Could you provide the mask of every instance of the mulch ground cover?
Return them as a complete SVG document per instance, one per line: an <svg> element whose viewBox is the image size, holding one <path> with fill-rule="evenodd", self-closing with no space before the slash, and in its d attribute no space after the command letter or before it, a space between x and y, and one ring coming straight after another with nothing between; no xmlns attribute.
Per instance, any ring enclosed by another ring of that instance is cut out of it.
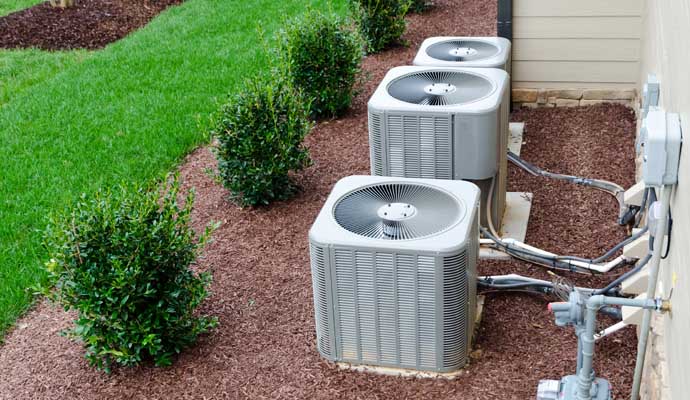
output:
<svg viewBox="0 0 690 400"><path fill-rule="evenodd" d="M0 18L0 48L29 48L33 47L47 50L88 49L98 49L124 37L131 32L143 26L169 6L181 3L184 0L76 0L75 6L63 9L52 6L47 2L16 12Z"/></svg>
<svg viewBox="0 0 690 400"><path fill-rule="evenodd" d="M315 164L295 177L303 190L295 199L259 209L241 209L227 202L228 194L206 171L216 167L211 149L202 147L188 156L179 170L185 186L198 192L192 223L200 230L210 221L222 221L198 268L214 272L213 295L203 306L204 312L219 316L221 326L179 357L171 368L116 369L110 376L91 369L83 358L81 346L57 334L70 326L71 315L43 301L17 324L0 350L0 398L116 398L159 399L169 398L328 399L533 399L539 378L557 379L575 371L576 341L572 328L557 328L546 308L549 298L521 293L487 293L484 315L471 365L455 380L407 379L338 370L320 357L316 349L307 232L335 182L346 175L369 174L366 102L389 67L410 63L421 40L432 35L494 35L496 7L492 1L444 0L427 14L411 16L407 35L410 45L365 58L364 69L369 79L347 116L318 124L307 140ZM518 110L511 118L527 123L522 158L553 171L609 179L627 187L634 182L634 147L635 117L632 111L618 104L577 108ZM598 191L534 177L510 166L510 190L535 193L526 242L555 252L587 256L598 255L626 236L625 229L616 226L617 204L610 196ZM636 334L631 326L596 344L595 370L612 382L615 397L626 397L630 387L636 348ZM480 274L516 273L542 278L549 278L542 268L517 261L503 262L480 262ZM597 287L617 276L597 277L563 274L579 285Z"/></svg>

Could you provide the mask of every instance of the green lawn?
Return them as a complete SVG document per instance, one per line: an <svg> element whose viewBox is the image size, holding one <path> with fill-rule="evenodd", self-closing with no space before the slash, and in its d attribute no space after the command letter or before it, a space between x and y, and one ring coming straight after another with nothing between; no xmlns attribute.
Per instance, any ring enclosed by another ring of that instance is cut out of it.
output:
<svg viewBox="0 0 690 400"><path fill-rule="evenodd" d="M83 51L59 52L50 52L31 49L29 50L0 50L0 107L7 103L16 95L31 86L39 84L49 79L86 58L90 53Z"/></svg>
<svg viewBox="0 0 690 400"><path fill-rule="evenodd" d="M210 114L244 78L265 68L268 58L258 33L259 26L269 39L285 18L302 12L309 3L316 8L328 8L328 0L252 0L189 0L183 5L169 9L144 28L121 41L89 55L79 54L65 69L34 65L31 71L45 69L56 74L36 84L25 83L23 90L14 91L8 103L0 108L0 295L0 333L9 327L31 302L31 294L27 289L44 279L40 267L46 258L39 241L46 216L53 210L62 208L77 195L122 180L129 181L149 179L171 169L184 155L207 139L205 132ZM336 11L342 13L346 11L345 0L331 0ZM25 76L24 83L33 81Z"/></svg>
<svg viewBox="0 0 690 400"><path fill-rule="evenodd" d="M10 13L16 11L26 8L45 1L46 0L0 0L0 16L2 16Z"/></svg>

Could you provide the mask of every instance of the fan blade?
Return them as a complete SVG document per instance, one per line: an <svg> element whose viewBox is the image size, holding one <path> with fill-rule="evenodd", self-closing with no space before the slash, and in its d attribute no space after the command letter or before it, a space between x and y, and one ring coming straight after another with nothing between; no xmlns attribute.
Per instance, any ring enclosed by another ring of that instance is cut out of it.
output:
<svg viewBox="0 0 690 400"><path fill-rule="evenodd" d="M391 240L407 240L435 234L451 226L463 215L461 206L454 198L443 191L432 187L416 184L393 183L368 186L347 195L336 204L334 211L334 216L339 225L351 232L367 237ZM415 213L408 219L396 220L383 220L379 213L381 207L390 207L392 203L403 203L414 209Z"/></svg>

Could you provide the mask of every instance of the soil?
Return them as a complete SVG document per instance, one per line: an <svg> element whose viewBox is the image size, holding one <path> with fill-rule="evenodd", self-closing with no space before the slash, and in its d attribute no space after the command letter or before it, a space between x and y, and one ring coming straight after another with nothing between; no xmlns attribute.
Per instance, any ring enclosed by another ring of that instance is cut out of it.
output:
<svg viewBox="0 0 690 400"><path fill-rule="evenodd" d="M265 208L241 209L228 202L228 193L204 170L216 167L211 148L201 148L189 155L179 169L186 188L195 188L197 196L193 218L194 227L201 230L210 220L223 222L197 267L214 272L213 295L203 306L203 311L220 317L220 327L181 355L171 368L142 367L133 369L117 369L109 376L87 366L81 346L57 334L69 326L72 315L43 301L20 321L0 351L0 398L123 398L146 399L180 398L285 399L533 399L539 379L556 379L575 372L576 340L572 329L556 327L546 307L549 298L521 293L488 293L473 362L457 380L408 379L342 371L322 359L316 350L307 233L335 181L347 175L369 173L366 102L385 72L392 66L410 63L423 38L434 35L495 35L496 3L472 0L438 0L430 13L411 16L407 38L411 44L365 58L364 70L370 78L348 114L339 119L319 123L307 140L315 164L294 177L304 190L294 199ZM609 179L627 187L634 182L634 112L618 104L575 108L517 110L511 118L527 123L522 158L553 171ZM602 192L530 176L510 166L510 190L534 192L534 202L526 241L554 252L590 256L599 254L626 236L625 230L616 225L617 205L613 199ZM595 370L611 381L616 398L626 397L630 388L636 349L635 328L629 327L596 344ZM543 269L519 261L501 262L480 262L480 274L514 273L548 279ZM564 274L581 286L599 286L617 276L593 277Z"/></svg>
<svg viewBox="0 0 690 400"><path fill-rule="evenodd" d="M47 50L90 49L99 49L126 36L131 32L145 25L154 17L171 5L179 4L184 0L76 0L75 6L63 9L52 6L47 2L16 12L0 18L0 48L28 48L33 47Z"/></svg>

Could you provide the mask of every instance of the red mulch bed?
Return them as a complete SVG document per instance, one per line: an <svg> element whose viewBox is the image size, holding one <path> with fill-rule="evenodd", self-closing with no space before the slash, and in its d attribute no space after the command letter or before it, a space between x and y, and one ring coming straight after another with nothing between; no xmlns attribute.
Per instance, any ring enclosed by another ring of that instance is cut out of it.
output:
<svg viewBox="0 0 690 400"><path fill-rule="evenodd" d="M340 119L319 124L307 140L315 164L295 177L304 189L295 199L265 208L243 210L227 202L227 192L203 171L216 165L209 148L202 148L189 155L180 169L184 185L197 191L193 223L199 230L212 219L222 222L198 267L214 272L213 295L203 306L205 312L220 316L220 327L186 352L169 368L117 369L109 376L87 367L80 345L56 334L68 326L72 316L43 302L21 320L0 351L0 398L123 398L380 399L533 399L539 378L557 378L575 372L576 340L572 329L556 327L546 308L547 298L532 295L488 293L474 359L464 375L453 381L407 379L341 371L321 358L316 349L307 232L335 181L347 175L369 172L366 101L388 67L411 62L418 44L427 36L442 34L493 35L496 4L473 0L439 0L437 8L428 14L410 17L409 48L399 48L365 59L364 68L371 77L349 114ZM633 183L635 117L631 110L617 104L583 108L519 110L512 117L527 123L523 158L555 171L610 179L627 186ZM626 232L615 224L617 204L602 192L533 177L510 167L510 189L535 193L527 241L557 252L591 256L620 241ZM594 368L613 383L615 397L626 397L630 387L636 347L634 328L627 328L598 343ZM480 274L513 272L538 277L547 277L543 269L517 261L480 263ZM613 277L569 276L580 285L599 286Z"/></svg>
<svg viewBox="0 0 690 400"><path fill-rule="evenodd" d="M76 0L76 5L65 9L51 7L47 1L27 9L16 12L0 18L0 48L27 48L34 47L47 50L61 50L81 48L86 49L99 49L126 36L131 32L143 26L169 6L181 3L184 0Z"/></svg>

